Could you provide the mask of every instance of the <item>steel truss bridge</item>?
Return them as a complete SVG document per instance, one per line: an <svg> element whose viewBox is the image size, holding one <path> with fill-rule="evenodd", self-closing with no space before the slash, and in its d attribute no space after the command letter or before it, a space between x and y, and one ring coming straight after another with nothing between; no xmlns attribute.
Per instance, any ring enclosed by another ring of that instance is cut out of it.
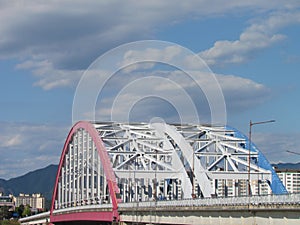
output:
<svg viewBox="0 0 300 225"><path fill-rule="evenodd" d="M65 143L59 164L49 216L51 223L57 224L73 221L121 221L120 207L128 207L132 204L163 204L159 202L174 202L178 204L189 199L201 201L205 199L220 199L226 197L236 198L266 194L286 194L287 192L274 170L267 160L254 144L249 145L248 138L235 129L225 126L216 126L193 124L135 123L95 122L78 122L71 129ZM84 210L92 207L95 210Z"/></svg>

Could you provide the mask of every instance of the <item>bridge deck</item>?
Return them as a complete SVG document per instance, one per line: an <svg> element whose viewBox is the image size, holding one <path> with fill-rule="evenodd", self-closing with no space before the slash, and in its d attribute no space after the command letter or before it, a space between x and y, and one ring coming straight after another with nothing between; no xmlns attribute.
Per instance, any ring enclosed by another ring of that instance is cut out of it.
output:
<svg viewBox="0 0 300 225"><path fill-rule="evenodd" d="M171 201L151 201L145 202L119 203L119 207L118 210L121 216L120 218L125 224L128 223L138 222L142 223L153 222L154 218L156 223L167 223L198 224L193 222L200 218L207 222L206 218L217 218L221 217L225 220L237 218L236 221L240 221L242 217L249 222L256 218L262 220L261 218L264 217L274 220L273 218L277 217L278 221L282 221L277 224L284 224L283 221L289 221L289 224L298 224L300 221L300 194L290 194L286 195L273 195L263 196L241 197L219 198L190 199ZM104 213L109 211L111 204L104 205L89 205L56 210L54 211L54 215L61 215L68 214L73 217L77 213L95 213L100 212ZM49 221L49 212L44 213L20 219L21 224L44 224L44 222Z"/></svg>

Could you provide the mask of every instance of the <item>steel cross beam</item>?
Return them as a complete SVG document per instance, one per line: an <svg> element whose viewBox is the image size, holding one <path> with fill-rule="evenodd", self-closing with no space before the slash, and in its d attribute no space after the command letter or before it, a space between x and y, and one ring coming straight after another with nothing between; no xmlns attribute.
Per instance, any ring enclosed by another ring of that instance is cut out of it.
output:
<svg viewBox="0 0 300 225"><path fill-rule="evenodd" d="M269 184L272 180L272 174L270 170L259 167L258 163L259 150L250 152L250 162L245 138L236 136L235 131L221 126L215 126L192 124L132 123L116 123L112 122L92 123L83 122L84 126L75 126L69 135L65 145L56 182L53 210L60 210L94 204L99 205L112 204L117 211L117 202L134 202L154 200L176 200L190 198L197 198L217 196L239 196L247 194L247 171L251 171L250 181L259 181L256 187L257 193L270 194L271 190Z"/></svg>
<svg viewBox="0 0 300 225"><path fill-rule="evenodd" d="M132 201L162 198L178 199L183 198L190 198L193 194L197 197L209 197L213 195L224 196L231 195L233 196L247 194L243 184L248 180L247 173L249 168L251 171L251 180L261 180L266 193L272 193L267 184L267 180L271 181L271 172L258 166L257 164L258 152L251 152L251 162L249 167L248 162L248 151L245 147L246 139L235 137L234 131L219 127L189 124L183 125L152 124L140 123L131 124L113 123L102 123L94 125L98 131L108 150L114 170L116 174L121 190L124 201ZM229 188L233 189L230 194L220 190ZM152 192L158 196L144 194Z"/></svg>

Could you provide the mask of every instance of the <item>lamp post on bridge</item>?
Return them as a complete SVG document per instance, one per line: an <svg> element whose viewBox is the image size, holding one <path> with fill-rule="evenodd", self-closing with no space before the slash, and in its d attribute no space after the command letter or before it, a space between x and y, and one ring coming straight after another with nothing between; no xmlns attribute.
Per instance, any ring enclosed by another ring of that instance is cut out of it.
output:
<svg viewBox="0 0 300 225"><path fill-rule="evenodd" d="M250 164L251 154L251 148L252 142L251 144L252 139L251 141L252 131L252 126L262 124L271 123L275 122L275 120L271 120L256 122L252 122L250 119L249 126L249 138L248 155L248 196L252 195L251 194L251 189L250 178L251 180L250 173L250 166L251 162Z"/></svg>

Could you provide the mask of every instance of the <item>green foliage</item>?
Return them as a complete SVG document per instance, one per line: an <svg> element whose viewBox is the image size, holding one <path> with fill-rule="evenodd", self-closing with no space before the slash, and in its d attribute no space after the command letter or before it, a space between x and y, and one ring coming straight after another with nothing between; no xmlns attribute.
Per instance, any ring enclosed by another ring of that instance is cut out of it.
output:
<svg viewBox="0 0 300 225"><path fill-rule="evenodd" d="M24 209L25 208L23 204L22 204L18 207L16 207L15 212L16 212L20 215L18 216L22 216Z"/></svg>
<svg viewBox="0 0 300 225"><path fill-rule="evenodd" d="M20 223L18 221L14 220L3 220L5 221L0 221L0 225L20 225Z"/></svg>
<svg viewBox="0 0 300 225"><path fill-rule="evenodd" d="M22 214L22 217L30 216L31 214L31 209L29 205L26 205Z"/></svg>
<svg viewBox="0 0 300 225"><path fill-rule="evenodd" d="M8 219L11 218L12 214L13 213L9 211L9 207L7 206L2 206L4 207L0 207L0 220Z"/></svg>

